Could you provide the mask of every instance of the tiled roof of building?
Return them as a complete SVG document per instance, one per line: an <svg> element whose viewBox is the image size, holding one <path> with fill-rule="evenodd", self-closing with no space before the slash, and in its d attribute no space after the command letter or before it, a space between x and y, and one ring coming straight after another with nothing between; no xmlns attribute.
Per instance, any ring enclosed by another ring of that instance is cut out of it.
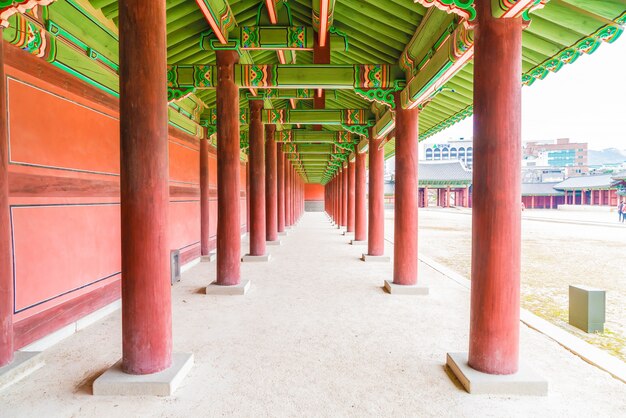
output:
<svg viewBox="0 0 626 418"><path fill-rule="evenodd" d="M552 183L522 183L522 196L560 196L564 195L564 191L557 190L553 187L559 183L550 182Z"/></svg>
<svg viewBox="0 0 626 418"><path fill-rule="evenodd" d="M420 162L418 166L418 176L420 185L433 184L471 184L472 180L472 172L466 168L460 161L429 161L427 162Z"/></svg>
<svg viewBox="0 0 626 418"><path fill-rule="evenodd" d="M612 183L612 174L606 174L604 175L596 175L575 177L571 177L555 185L554 188L560 190L596 189L609 188Z"/></svg>
<svg viewBox="0 0 626 418"><path fill-rule="evenodd" d="M625 171L612 175L612 179L615 180L626 180L626 171Z"/></svg>

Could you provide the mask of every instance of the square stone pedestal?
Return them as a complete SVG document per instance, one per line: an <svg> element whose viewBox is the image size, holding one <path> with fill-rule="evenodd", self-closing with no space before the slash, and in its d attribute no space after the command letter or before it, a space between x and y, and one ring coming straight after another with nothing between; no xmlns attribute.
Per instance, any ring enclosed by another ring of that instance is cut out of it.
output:
<svg viewBox="0 0 626 418"><path fill-rule="evenodd" d="M281 231L283 232L278 232L278 235L281 236L286 236L288 235L287 231Z"/></svg>
<svg viewBox="0 0 626 418"><path fill-rule="evenodd" d="M352 245L359 246L367 245L367 241L365 240L360 240L362 241L356 240L351 240L350 244Z"/></svg>
<svg viewBox="0 0 626 418"><path fill-rule="evenodd" d="M260 255L262 256L256 256L248 254L244 255L241 260L243 262L267 262L270 260L271 256L270 254Z"/></svg>
<svg viewBox="0 0 626 418"><path fill-rule="evenodd" d="M399 285L392 282L386 280L384 283L384 288L389 294L402 295L429 295L429 287L422 285Z"/></svg>
<svg viewBox="0 0 626 418"><path fill-rule="evenodd" d="M193 365L194 361L192 353L174 353L172 356L172 363L171 367L163 371L157 373L145 375L135 375L124 373L121 368L122 360L119 361L93 382L93 395L100 396L172 396Z"/></svg>
<svg viewBox="0 0 626 418"><path fill-rule="evenodd" d="M390 262L390 257L388 256L375 256L366 254L362 254L361 260L367 262Z"/></svg>
<svg viewBox="0 0 626 418"><path fill-rule="evenodd" d="M343 235L345 236L350 235L354 235L354 232L343 231Z"/></svg>
<svg viewBox="0 0 626 418"><path fill-rule="evenodd" d="M202 256L201 257L201 262L212 262L216 260L216 252L212 252L208 254L210 255Z"/></svg>
<svg viewBox="0 0 626 418"><path fill-rule="evenodd" d="M0 391L23 379L45 365L45 363L40 352L22 352L18 351L14 353L14 358L13 362L0 368Z"/></svg>
<svg viewBox="0 0 626 418"><path fill-rule="evenodd" d="M281 246L282 244L281 240L276 240L274 241L266 241L266 245L269 246Z"/></svg>
<svg viewBox="0 0 626 418"><path fill-rule="evenodd" d="M468 393L473 394L525 395L534 396L548 396L548 382L525 364L520 363L520 367L517 373L509 375L494 375L483 373L471 368L468 364L468 353L448 353L446 362L447 366L459 380Z"/></svg>
<svg viewBox="0 0 626 418"><path fill-rule="evenodd" d="M248 292L251 283L250 280L242 280L239 284L235 285L225 286L227 285L219 285L215 282L211 283L206 289L206 295L244 295Z"/></svg>

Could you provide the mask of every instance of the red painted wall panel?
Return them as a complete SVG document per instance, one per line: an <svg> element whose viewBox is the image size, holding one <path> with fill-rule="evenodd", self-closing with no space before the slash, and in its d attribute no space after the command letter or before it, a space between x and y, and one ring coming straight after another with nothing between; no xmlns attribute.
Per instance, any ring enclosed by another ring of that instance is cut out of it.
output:
<svg viewBox="0 0 626 418"><path fill-rule="evenodd" d="M170 172L170 182L177 182L195 184L199 184L199 151L188 146L173 141L174 138L170 138L169 147L169 158L170 162L169 166Z"/></svg>
<svg viewBox="0 0 626 418"><path fill-rule="evenodd" d="M119 122L116 118L37 87L9 78L8 83L9 128L10 162L94 172L119 174Z"/></svg>
<svg viewBox="0 0 626 418"><path fill-rule="evenodd" d="M314 184L307 183L305 186L305 201L324 201L324 186L320 184Z"/></svg>
<svg viewBox="0 0 626 418"><path fill-rule="evenodd" d="M200 208L199 201L179 201L170 203L170 226L169 230L170 236L170 247L173 249L178 249L190 246L199 243L200 239Z"/></svg>
<svg viewBox="0 0 626 418"><path fill-rule="evenodd" d="M82 205L78 206L52 206L12 207L11 212L13 234L15 281L15 310L19 316L33 315L47 307L45 301L53 301L47 305L53 305L80 295L91 290L85 287L118 275L121 269L120 247L120 218L119 205Z"/></svg>

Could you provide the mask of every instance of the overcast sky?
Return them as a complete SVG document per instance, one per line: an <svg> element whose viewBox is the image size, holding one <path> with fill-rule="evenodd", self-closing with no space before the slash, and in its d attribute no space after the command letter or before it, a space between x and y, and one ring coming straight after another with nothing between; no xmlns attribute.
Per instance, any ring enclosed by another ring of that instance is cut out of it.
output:
<svg viewBox="0 0 626 418"><path fill-rule="evenodd" d="M581 142L588 142L591 149L616 148L626 150L626 34L612 44L603 43L593 54L581 56L574 64L565 64L558 73L550 73L544 80L536 81L531 87L523 87L523 124L522 137L523 141L536 140L549 140L568 137ZM426 140L427 143L438 143L461 137L472 138L472 118L469 118Z"/></svg>

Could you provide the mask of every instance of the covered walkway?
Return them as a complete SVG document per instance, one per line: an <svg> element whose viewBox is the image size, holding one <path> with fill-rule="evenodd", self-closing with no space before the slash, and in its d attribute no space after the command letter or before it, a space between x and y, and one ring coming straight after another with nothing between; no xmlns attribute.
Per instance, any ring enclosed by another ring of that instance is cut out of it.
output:
<svg viewBox="0 0 626 418"><path fill-rule="evenodd" d="M391 296L383 293L382 282L391 275L392 263L365 263L358 261L364 247L350 245L323 213L306 213L298 225L283 240L284 245L272 248L271 263L242 263L242 278L252 280L252 288L246 297L205 296L204 287L216 277L214 263L201 263L184 274L181 282L172 288L174 349L193 351L196 363L173 398L145 397L90 397L92 381L121 357L121 323L119 311L45 351L46 366L15 385L12 390L0 394L0 415L9 410L12 416L217 416L227 415L250 416L362 416L366 415L465 416L481 411L484 416L591 416L618 416L625 410L626 388L624 384L588 364L539 333L522 326L521 341L522 358L540 370L551 386L548 397L469 396L456 380L446 377L445 352L467 350L469 315L469 291L424 265L420 265L420 279L431 287L429 297ZM387 239L385 253L393 254L391 239Z"/></svg>

